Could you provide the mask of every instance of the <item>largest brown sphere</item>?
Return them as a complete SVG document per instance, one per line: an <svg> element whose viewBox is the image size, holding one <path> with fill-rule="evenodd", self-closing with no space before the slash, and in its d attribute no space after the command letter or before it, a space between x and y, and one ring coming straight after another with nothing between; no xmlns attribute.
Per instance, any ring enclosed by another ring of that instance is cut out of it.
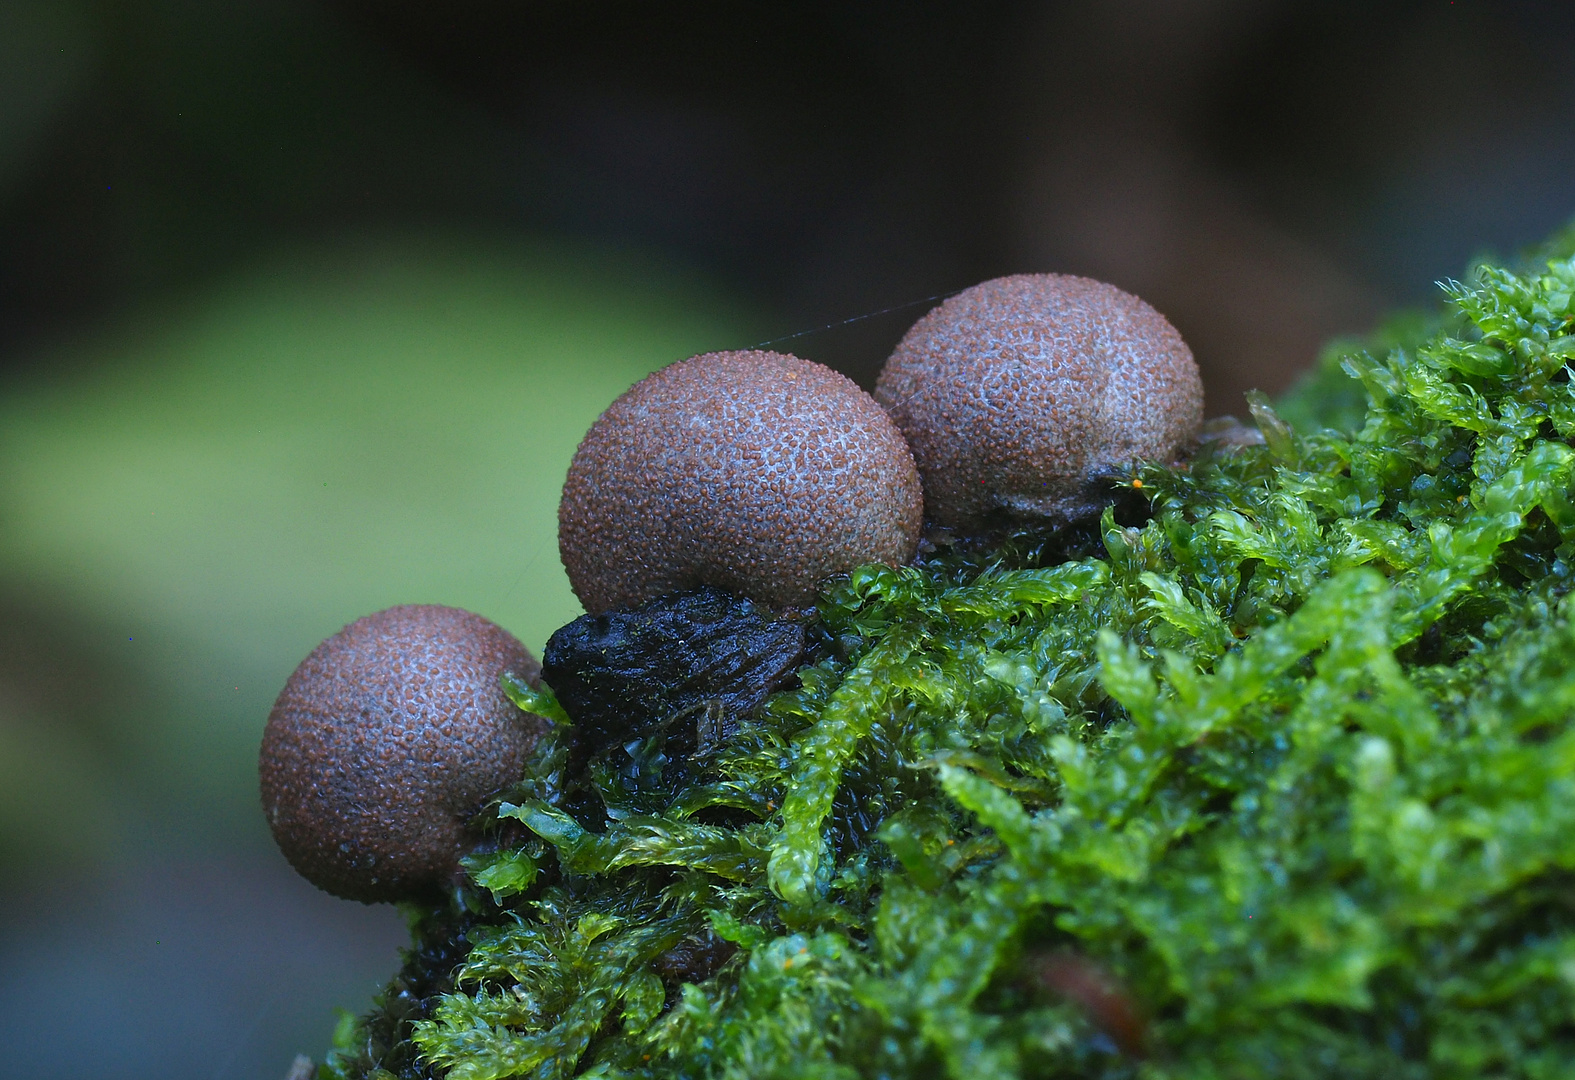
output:
<svg viewBox="0 0 1575 1080"><path fill-rule="evenodd" d="M456 869L466 821L492 793L522 778L528 754L548 724L512 705L499 685L506 671L533 683L541 667L512 635L478 615L448 606L414 605L391 608L355 621L317 646L289 678L268 719L259 759L263 805L275 838L288 861L309 881L338 896L371 903L416 898L442 884Z"/></svg>
<svg viewBox="0 0 1575 1080"><path fill-rule="evenodd" d="M670 365L639 382L610 405L583 439L571 463L560 506L560 550L572 587L589 613L596 614L707 584L781 608L797 608L812 604L821 581L865 563L908 563L915 553L923 517L921 484L908 448L885 412L851 380L819 364L772 351L709 353Z"/></svg>
<svg viewBox="0 0 1575 1080"><path fill-rule="evenodd" d="M1067 521L1096 511L1111 500L1111 478L1137 459L1169 460L1194 438L1202 420L1203 386L1190 350L1170 323L1147 303L1111 285L1081 277L1047 274L1004 277L967 289L924 316L907 333L883 369L874 392L907 438L923 479L927 513L940 524L964 528L986 526L996 519Z"/></svg>

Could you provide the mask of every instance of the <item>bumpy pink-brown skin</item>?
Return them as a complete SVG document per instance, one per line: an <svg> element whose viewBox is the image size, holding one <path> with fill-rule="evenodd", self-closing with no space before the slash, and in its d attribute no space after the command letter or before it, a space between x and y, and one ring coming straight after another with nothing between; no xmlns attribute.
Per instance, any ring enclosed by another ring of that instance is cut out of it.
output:
<svg viewBox="0 0 1575 1080"><path fill-rule="evenodd" d="M514 637L479 615L433 604L394 607L357 620L320 644L292 674L272 709L263 737L259 765L263 806L277 843L293 867L315 885L338 896L370 903L416 898L444 881L456 868L465 820L495 791L518 780L546 722L515 707L502 692L498 679L506 670L534 684L541 667Z"/></svg>
<svg viewBox="0 0 1575 1080"><path fill-rule="evenodd" d="M866 563L906 564L915 553L923 516L921 484L908 448L885 412L851 380L823 366L785 354L747 351L704 354L669 366L645 378L619 397L590 428L571 462L559 512L560 552L573 589L592 615L706 583L783 609L809 605L823 580Z"/></svg>
<svg viewBox="0 0 1575 1080"><path fill-rule="evenodd" d="M926 511L938 524L963 528L979 527L999 518L1065 521L1093 512L1111 499L1108 477L1135 459L1170 459L1195 437L1202 420L1203 386L1190 350L1167 320L1145 302L1106 283L1065 275L1020 275L990 280L952 297L918 321L901 341L879 377L874 394L906 436L923 479Z"/></svg>

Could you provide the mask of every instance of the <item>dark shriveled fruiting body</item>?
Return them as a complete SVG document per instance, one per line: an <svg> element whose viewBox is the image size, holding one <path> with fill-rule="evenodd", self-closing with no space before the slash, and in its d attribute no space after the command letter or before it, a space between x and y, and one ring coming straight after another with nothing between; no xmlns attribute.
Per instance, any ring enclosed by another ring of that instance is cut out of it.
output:
<svg viewBox="0 0 1575 1080"><path fill-rule="evenodd" d="M448 879L457 864L466 821L493 792L521 778L530 750L547 727L546 720L522 712L505 697L498 680L506 670L534 684L540 666L513 636L480 616L459 609L432 605L394 607L358 620L320 644L292 674L269 715L259 758L263 805L277 843L293 867L314 884L341 897L372 903L417 898Z"/></svg>
<svg viewBox="0 0 1575 1080"><path fill-rule="evenodd" d="M589 613L597 614L707 584L782 609L812 604L821 581L865 563L906 564L915 554L923 515L921 485L907 446L885 412L851 380L823 366L785 354L747 351L706 354L676 363L645 378L617 399L596 421L578 448L568 473L559 514L560 552L574 590Z"/></svg>
<svg viewBox="0 0 1575 1080"><path fill-rule="evenodd" d="M940 525L975 529L1001 518L1063 522L1091 514L1110 501L1110 478L1135 459L1170 460L1194 439L1202 420L1203 386L1190 350L1166 319L1142 300L1105 283L1066 275L1020 275L991 280L954 296L919 320L904 337L878 377L875 395L905 435L923 479L926 513Z"/></svg>

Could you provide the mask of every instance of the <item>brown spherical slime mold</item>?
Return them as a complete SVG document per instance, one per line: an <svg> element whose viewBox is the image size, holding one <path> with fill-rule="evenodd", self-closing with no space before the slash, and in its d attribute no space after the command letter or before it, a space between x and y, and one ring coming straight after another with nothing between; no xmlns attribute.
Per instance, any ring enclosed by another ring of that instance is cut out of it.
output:
<svg viewBox="0 0 1575 1080"><path fill-rule="evenodd" d="M495 792L521 778L531 749L549 726L545 719L521 712L501 691L500 676L506 671L535 684L541 667L514 637L479 615L434 604L394 607L357 620L320 644L291 675L267 719L259 760L262 802L276 841L291 865L312 883L337 896L369 903L405 900L434 894L454 874L465 838L464 822Z"/></svg>
<svg viewBox="0 0 1575 1080"><path fill-rule="evenodd" d="M782 609L799 609L813 603L822 581L866 563L906 564L915 554L923 518L922 487L908 447L886 413L851 380L819 364L775 352L745 351L702 354L655 372L621 395L592 426L577 450L568 472L559 513L560 552L572 586L589 613L598 614L706 584Z"/></svg>
<svg viewBox="0 0 1575 1080"><path fill-rule="evenodd" d="M881 372L874 393L908 441L923 480L926 512L937 525L979 529L1003 520L1063 523L1091 515L1112 501L1112 480L1135 460L1172 460L1194 440L1202 420L1203 386L1193 355L1173 326L1149 304L1109 284L1074 276L1046 274L996 278L957 294L924 316L908 331Z"/></svg>

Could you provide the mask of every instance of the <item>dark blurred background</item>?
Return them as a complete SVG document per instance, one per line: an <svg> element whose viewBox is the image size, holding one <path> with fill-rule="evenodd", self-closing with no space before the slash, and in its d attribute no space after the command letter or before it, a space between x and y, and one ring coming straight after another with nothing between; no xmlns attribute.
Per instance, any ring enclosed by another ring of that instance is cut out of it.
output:
<svg viewBox="0 0 1575 1080"><path fill-rule="evenodd" d="M497 619L534 649L578 611L556 561L553 508L568 458L589 420L634 378L689 353L800 334L778 345L871 383L885 355L930 299L1002 273L1057 270L1103 278L1145 297L1177 324L1203 366L1211 414L1241 412L1244 389L1283 390L1330 336L1363 331L1387 308L1432 303L1434 283L1483 253L1513 254L1575 213L1575 7L1527 2L1211 0L1184 3L580 4L530 0L0 0L0 1043L0 1076L275 1079L298 1050L321 1055L339 1007L360 1010L395 967L404 929L396 911L335 901L297 880L274 852L256 805L254 749L270 702L298 659L346 621L397 601L458 603Z"/></svg>

